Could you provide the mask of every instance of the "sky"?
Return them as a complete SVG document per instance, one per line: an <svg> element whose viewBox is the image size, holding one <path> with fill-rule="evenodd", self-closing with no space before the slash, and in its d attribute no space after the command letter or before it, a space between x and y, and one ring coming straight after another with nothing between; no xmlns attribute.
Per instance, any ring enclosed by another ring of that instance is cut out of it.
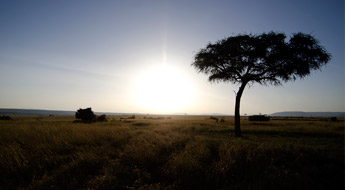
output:
<svg viewBox="0 0 345 190"><path fill-rule="evenodd" d="M344 74L344 0L210 0L146 0L100 1L84 0L40 1L0 0L0 108L12 108L70 110L89 107L99 112L138 113L179 113L196 114L213 113L234 114L235 92L240 86L229 83L209 83L207 75L197 72L191 65L198 50L223 38L240 34L259 34L272 31L285 33L288 38L294 33L301 32L313 35L332 56L331 61L325 66L303 79L285 83L281 86L263 86L256 84L245 88L241 102L241 114L269 114L281 111L290 111L341 112L345 111Z"/></svg>

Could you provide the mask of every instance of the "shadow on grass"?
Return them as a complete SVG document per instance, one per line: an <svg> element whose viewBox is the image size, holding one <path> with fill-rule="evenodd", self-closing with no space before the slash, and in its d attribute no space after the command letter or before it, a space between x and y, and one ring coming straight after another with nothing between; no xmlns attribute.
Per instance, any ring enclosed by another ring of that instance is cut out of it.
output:
<svg viewBox="0 0 345 190"><path fill-rule="evenodd" d="M290 138L344 138L344 135L339 134L335 133L331 133L311 132L307 132L287 131L283 131L263 130L244 130L243 133L245 135L267 136L277 137Z"/></svg>
<svg viewBox="0 0 345 190"><path fill-rule="evenodd" d="M257 129L242 129L242 135L244 136L248 135L263 136L279 137L286 138L344 138L344 134L336 133L332 133L312 132L306 132L300 131L302 132L294 131L273 130ZM207 129L201 129L196 131L196 133L201 134L214 134L221 135L234 136L234 129L223 129L219 130Z"/></svg>

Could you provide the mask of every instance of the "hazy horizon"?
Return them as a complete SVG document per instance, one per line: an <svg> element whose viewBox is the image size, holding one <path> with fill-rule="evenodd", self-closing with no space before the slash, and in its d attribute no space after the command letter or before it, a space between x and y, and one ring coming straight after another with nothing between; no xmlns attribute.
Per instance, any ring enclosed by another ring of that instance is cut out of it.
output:
<svg viewBox="0 0 345 190"><path fill-rule="evenodd" d="M1 88L0 99L0 108L6 108L60 110L73 110L89 107L96 111L127 113L221 113L230 115L234 114L235 94L239 86L228 83L208 83L206 75L200 74L191 66L195 53L208 44L236 34L256 34L273 31L285 33L288 38L294 33L301 32L313 35L332 56L331 61L324 67L304 79L286 83L281 86L261 86L257 84L245 88L241 103L241 114L266 114L292 110L310 112L345 112L344 71L344 4L343 0L327 1L309 1L305 0L281 1L266 0L258 2L250 0L244 1L168 1L90 1L0 1L0 84Z"/></svg>
<svg viewBox="0 0 345 190"><path fill-rule="evenodd" d="M258 115L264 115L287 116L295 116L300 115L304 116L306 115L314 117L343 116L345 112L331 112L315 111L311 112L298 110L293 111L291 110L286 110L284 111L278 111L270 113L266 113L248 114L245 113L241 116ZM21 114L25 115L24 113L32 115L36 115L39 111L40 115L45 115L52 114L65 115L62 113L56 113L59 112L71 112L71 114L76 112L78 110L57 110L41 109L19 108L0 108L0 114ZM111 111L105 112L101 110L96 110L92 109L93 112L97 114L120 115L127 115L125 114L132 115L186 115L193 115L197 116L198 115L203 116L205 115L234 116L234 114L216 113L181 113L177 112L173 113L154 113L132 112L121 112ZM14 111L15 110L18 112L12 112L10 111ZM4 111L7 110L11 110L7 112ZM20 112L24 110L26 112ZM81 108L81 109L85 109L86 107L85 108ZM312 114L313 115L308 115L308 114ZM38 111L37 113L34 111Z"/></svg>

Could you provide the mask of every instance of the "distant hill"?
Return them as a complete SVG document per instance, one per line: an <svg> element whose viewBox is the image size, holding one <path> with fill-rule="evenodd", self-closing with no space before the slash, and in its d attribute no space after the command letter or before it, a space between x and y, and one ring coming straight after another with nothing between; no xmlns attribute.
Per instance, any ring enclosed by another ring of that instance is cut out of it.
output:
<svg viewBox="0 0 345 190"><path fill-rule="evenodd" d="M270 115L271 116L291 117L344 117L345 115L345 113L343 112L310 112L292 111L286 111L284 112L277 112Z"/></svg>

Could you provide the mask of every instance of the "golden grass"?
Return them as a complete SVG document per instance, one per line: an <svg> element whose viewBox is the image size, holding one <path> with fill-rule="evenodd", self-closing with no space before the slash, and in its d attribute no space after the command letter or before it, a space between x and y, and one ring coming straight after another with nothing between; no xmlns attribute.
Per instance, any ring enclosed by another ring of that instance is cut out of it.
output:
<svg viewBox="0 0 345 190"><path fill-rule="evenodd" d="M11 121L0 121L0 189L63 189L208 189L335 189L343 186L344 172L344 122L333 122L314 120L272 120L268 122L251 122L243 118L242 125L244 138L234 138L233 117L224 117L225 122L216 122L207 116L163 116L169 119L156 119L161 116L153 116L149 119L137 115L135 119L120 119L126 116L108 116L109 122L87 124L73 123L74 118L70 116L39 117L17 116Z"/></svg>

